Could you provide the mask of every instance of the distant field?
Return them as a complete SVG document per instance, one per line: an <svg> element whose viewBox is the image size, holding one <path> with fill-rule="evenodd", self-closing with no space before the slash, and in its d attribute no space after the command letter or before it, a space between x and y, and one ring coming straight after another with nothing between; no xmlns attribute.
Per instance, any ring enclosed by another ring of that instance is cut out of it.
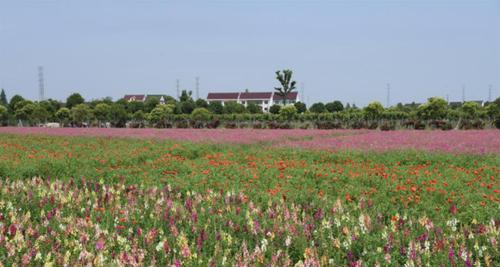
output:
<svg viewBox="0 0 500 267"><path fill-rule="evenodd" d="M373 151L405 150L409 149L436 152L467 153L479 154L500 153L500 130L493 129L489 130L472 130L464 131L460 130L446 131L435 130L421 131L412 130L394 131L360 130L302 130L298 129L286 130L226 129L140 129L106 128L60 128L0 127L0 133L6 133L30 135L35 134L62 136L89 136L161 139L210 143L239 144L246 144L265 143L269 146L278 147L288 147L318 149L335 151L342 150Z"/></svg>
<svg viewBox="0 0 500 267"><path fill-rule="evenodd" d="M328 266L466 265L498 266L500 254L498 249L499 227L499 157L496 152L485 155L406 151L369 152L346 150L335 152L295 149L287 146L324 140L325 144L364 135L365 141L380 135L376 132L346 131L313 132L311 138L300 131L261 131L235 130L211 131L181 130L33 129L6 128L2 131L29 133L37 132L64 135L88 135L121 136L131 132L133 137L155 137L150 139L0 134L0 262L8 266L14 263L37 265L52 263L56 265L131 265L222 266L227 265ZM480 140L465 140L468 135L497 136L495 131L472 132L394 132L391 136L411 135L406 140L417 140L417 136L458 136L448 142L462 141L457 144L461 149L468 148L468 152L484 152L462 145L487 143ZM156 138L174 133L181 139L191 140L205 136L217 136L218 143L210 144ZM252 144L223 144L222 139L229 136L254 137ZM280 139L278 133L290 133L280 148L268 146ZM490 152L499 150L490 147Z"/></svg>

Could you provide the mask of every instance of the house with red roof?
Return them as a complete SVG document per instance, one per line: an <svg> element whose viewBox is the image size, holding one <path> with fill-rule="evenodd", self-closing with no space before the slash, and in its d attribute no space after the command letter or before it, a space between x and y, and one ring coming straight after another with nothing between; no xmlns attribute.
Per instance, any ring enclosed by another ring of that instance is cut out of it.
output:
<svg viewBox="0 0 500 267"><path fill-rule="evenodd" d="M133 101L144 102L146 99L146 95L142 94L138 94L136 95L125 95L123 99L127 101L128 102L135 102Z"/></svg>
<svg viewBox="0 0 500 267"><path fill-rule="evenodd" d="M217 92L209 93L207 97L207 102L219 102L223 105L229 102L235 102L244 105L245 107L251 104L255 104L261 107L263 112L268 112L270 107L275 104L279 105L286 104L291 104L295 103L299 101L298 92L291 92L287 97L285 101L283 101L283 97L275 92L250 92L246 91L244 92Z"/></svg>

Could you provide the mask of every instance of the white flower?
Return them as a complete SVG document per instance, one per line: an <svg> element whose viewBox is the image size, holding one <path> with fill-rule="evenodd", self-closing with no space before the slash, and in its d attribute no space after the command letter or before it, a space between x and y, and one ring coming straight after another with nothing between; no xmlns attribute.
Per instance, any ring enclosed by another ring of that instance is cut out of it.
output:
<svg viewBox="0 0 500 267"><path fill-rule="evenodd" d="M289 236L288 235L285 241L285 246L288 247L291 245L291 237Z"/></svg>
<svg viewBox="0 0 500 267"><path fill-rule="evenodd" d="M160 241L157 245L155 249L157 250L155 251L159 251L158 252L162 250L164 245L164 242L162 241Z"/></svg>

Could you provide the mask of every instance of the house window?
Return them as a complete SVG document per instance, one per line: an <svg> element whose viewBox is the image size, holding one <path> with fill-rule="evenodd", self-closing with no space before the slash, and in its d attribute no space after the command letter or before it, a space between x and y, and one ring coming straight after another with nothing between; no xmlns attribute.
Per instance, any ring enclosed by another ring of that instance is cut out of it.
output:
<svg viewBox="0 0 500 267"><path fill-rule="evenodd" d="M268 103L267 99L265 102L264 100L264 104L268 104Z"/></svg>

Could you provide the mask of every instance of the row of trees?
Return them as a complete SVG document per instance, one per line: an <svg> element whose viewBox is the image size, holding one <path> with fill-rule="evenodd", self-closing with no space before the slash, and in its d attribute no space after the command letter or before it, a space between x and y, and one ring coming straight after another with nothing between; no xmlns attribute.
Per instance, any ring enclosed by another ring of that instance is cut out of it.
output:
<svg viewBox="0 0 500 267"><path fill-rule="evenodd" d="M0 93L0 121L2 125L37 125L49 122L58 122L65 126L99 126L124 127L128 126L139 127L175 127L176 122L189 120L207 123L213 121L314 121L326 121L330 120L343 121L385 121L418 120L422 121L441 120L456 122L461 120L468 121L482 120L486 123L500 125L500 98L488 104L483 107L474 102L466 102L460 107L451 107L444 99L435 97L429 98L427 102L421 105L404 105L400 104L386 109L378 102L373 102L361 109L348 104L344 106L340 101L334 101L326 104L316 103L307 108L305 104L300 102L285 106L275 105L271 107L270 114L262 114L261 106L253 105L246 106L236 103L228 103L224 106L216 102L208 103L202 99L194 100L189 91L183 91L179 99L165 95L165 103L161 105L158 98L149 98L144 102L128 102L122 99L113 102L111 98L87 101L79 94L75 93L69 96L64 103L55 100L35 101L27 100L17 94L8 101L3 89Z"/></svg>

